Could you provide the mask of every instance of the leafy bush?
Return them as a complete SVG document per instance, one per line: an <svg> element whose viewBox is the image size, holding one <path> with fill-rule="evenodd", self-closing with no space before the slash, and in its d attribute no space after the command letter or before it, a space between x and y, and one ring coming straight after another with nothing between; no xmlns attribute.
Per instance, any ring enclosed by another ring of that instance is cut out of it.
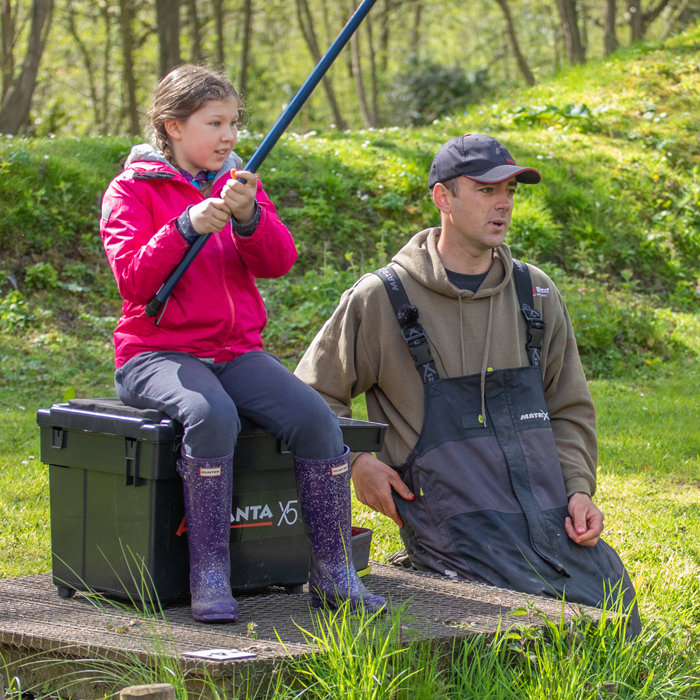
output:
<svg viewBox="0 0 700 700"><path fill-rule="evenodd" d="M584 104L568 104L562 107L551 104L544 105L521 105L503 110L500 115L506 123L521 126L531 126L537 124L548 126L553 123L560 127L568 121L578 122L578 126L584 131L590 131L593 125L596 112L591 110Z"/></svg>
<svg viewBox="0 0 700 700"><path fill-rule="evenodd" d="M428 124L437 118L455 111L458 107L462 109L468 104L476 102L484 96L488 89L488 72L485 67L468 75L460 66L447 67L419 57L413 53L408 60L406 70L396 77L389 94L389 102L395 109L392 121L397 124L415 125Z"/></svg>
<svg viewBox="0 0 700 700"><path fill-rule="evenodd" d="M635 293L628 288L612 291L604 286L591 280L571 280L557 284L567 305L576 336L580 355L590 374L595 375L621 374L631 367L651 364L658 358L667 359L678 350L671 338L674 327L672 318L658 313L649 303L648 297Z"/></svg>
<svg viewBox="0 0 700 700"><path fill-rule="evenodd" d="M516 257L527 257L535 260L552 260L552 254L559 246L562 226L553 219L552 214L541 194L542 190L530 188L524 189L525 195L520 189L517 194L517 215L514 219L508 233L507 243Z"/></svg>
<svg viewBox="0 0 700 700"><path fill-rule="evenodd" d="M0 297L0 329L12 331L17 331L25 328L28 323L32 318L32 314L23 295L18 291L12 290L4 297Z"/></svg>
<svg viewBox="0 0 700 700"><path fill-rule="evenodd" d="M359 276L355 267L351 265L350 269L343 271L326 266L320 272L309 271L301 279L289 276L277 281L260 284L261 289L268 313L268 319L264 338L266 347L275 354L294 363L298 361L324 322L330 317L337 306L342 293L353 285Z"/></svg>
<svg viewBox="0 0 700 700"><path fill-rule="evenodd" d="M29 288L50 290L59 286L58 273L50 263L44 262L39 262L26 269L25 274L25 283Z"/></svg>

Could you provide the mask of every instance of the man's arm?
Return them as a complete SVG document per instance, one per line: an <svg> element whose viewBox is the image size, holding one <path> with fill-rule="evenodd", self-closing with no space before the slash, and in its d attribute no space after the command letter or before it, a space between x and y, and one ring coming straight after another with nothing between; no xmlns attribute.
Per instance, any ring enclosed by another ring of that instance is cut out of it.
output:
<svg viewBox="0 0 700 700"><path fill-rule="evenodd" d="M362 279L354 287L343 294L338 307L313 340L296 369L295 374L319 393L339 417L352 417L351 401L355 397L364 393L377 383L377 369L380 363L378 346L368 347L364 337L362 321L365 301L361 301L356 291L358 286L364 284ZM404 499L413 500L414 496L400 478L395 470L369 453L353 454L352 478L358 500L362 503L394 520L402 528L403 523L395 507L392 496L392 488Z"/></svg>
<svg viewBox="0 0 700 700"><path fill-rule="evenodd" d="M573 541L584 546L596 545L603 529L604 516L591 500L596 488L597 447L595 410L578 352L574 333L565 305L558 292L553 288L554 315L555 320L544 369L545 395L553 432L569 501L569 516L565 522L566 532Z"/></svg>

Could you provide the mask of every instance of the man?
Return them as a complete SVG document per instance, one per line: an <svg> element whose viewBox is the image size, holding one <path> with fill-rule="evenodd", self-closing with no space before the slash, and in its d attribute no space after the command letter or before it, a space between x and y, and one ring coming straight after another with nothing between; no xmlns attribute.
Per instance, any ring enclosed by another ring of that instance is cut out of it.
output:
<svg viewBox="0 0 700 700"><path fill-rule="evenodd" d="M296 370L297 375L320 392L338 415L350 416L351 399L365 392L369 419L390 424L379 460L368 453L354 455L352 476L358 500L397 522L412 565L418 569L591 605L602 605L612 586L624 590L624 601L629 606L635 594L618 555L600 539L604 517L592 500L596 485L597 450L594 409L566 308L552 281L539 268L514 261L504 240L509 227L517 184L538 184L542 178L535 169L518 166L504 146L489 136L473 134L448 140L434 158L429 178L433 201L440 213L441 226L417 233L382 272L363 276L341 299L338 308L313 341ZM632 627L640 625L635 611Z"/></svg>

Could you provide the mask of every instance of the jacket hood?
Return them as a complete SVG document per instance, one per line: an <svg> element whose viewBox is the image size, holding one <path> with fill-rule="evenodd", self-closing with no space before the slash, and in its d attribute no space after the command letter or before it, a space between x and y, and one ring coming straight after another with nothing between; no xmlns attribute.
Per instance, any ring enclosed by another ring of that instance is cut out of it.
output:
<svg viewBox="0 0 700 700"><path fill-rule="evenodd" d="M146 143L142 143L132 147L131 151L124 164L124 170L130 169L138 164L155 164L157 169L167 168L179 174L179 172L163 155L150 144ZM214 181L218 180L222 175L227 174L234 168L240 168L242 164L242 159L232 151L220 169L216 174ZM145 169L153 169L152 165Z"/></svg>
<svg viewBox="0 0 700 700"><path fill-rule="evenodd" d="M437 252L437 243L442 230L439 226L418 232L392 259L419 283L440 294L454 298L474 299L493 296L502 290L508 283L512 275L512 256L507 245L503 244L494 250L494 261L485 279L475 294L467 290L460 290L449 281L443 264Z"/></svg>

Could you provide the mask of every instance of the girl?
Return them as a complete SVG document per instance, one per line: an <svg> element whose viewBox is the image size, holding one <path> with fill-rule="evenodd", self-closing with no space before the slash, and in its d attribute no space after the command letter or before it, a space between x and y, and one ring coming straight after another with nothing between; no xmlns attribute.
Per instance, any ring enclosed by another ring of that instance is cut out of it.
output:
<svg viewBox="0 0 700 700"><path fill-rule="evenodd" d="M310 588L313 606L335 606L344 599L375 612L386 602L366 590L346 556L351 538L350 464L337 419L320 396L284 368L274 356L262 351L261 333L267 318L253 278L276 278L288 273L297 256L294 242L254 173L240 171L247 183L230 179L229 172L242 164L233 151L237 139L239 96L223 75L190 64L173 69L156 87L150 118L155 144L134 146L122 172L110 183L103 200L100 228L105 250L125 304L115 332L116 391L125 405L161 410L185 426L179 472L183 478L190 558L191 611L195 620L206 622L235 622L238 608L230 589L229 532L231 515L233 450L240 427L239 414L250 418L288 445L293 453L301 510L311 543L312 557ZM197 235L216 232L178 283L159 317L154 322L143 310Z"/></svg>

